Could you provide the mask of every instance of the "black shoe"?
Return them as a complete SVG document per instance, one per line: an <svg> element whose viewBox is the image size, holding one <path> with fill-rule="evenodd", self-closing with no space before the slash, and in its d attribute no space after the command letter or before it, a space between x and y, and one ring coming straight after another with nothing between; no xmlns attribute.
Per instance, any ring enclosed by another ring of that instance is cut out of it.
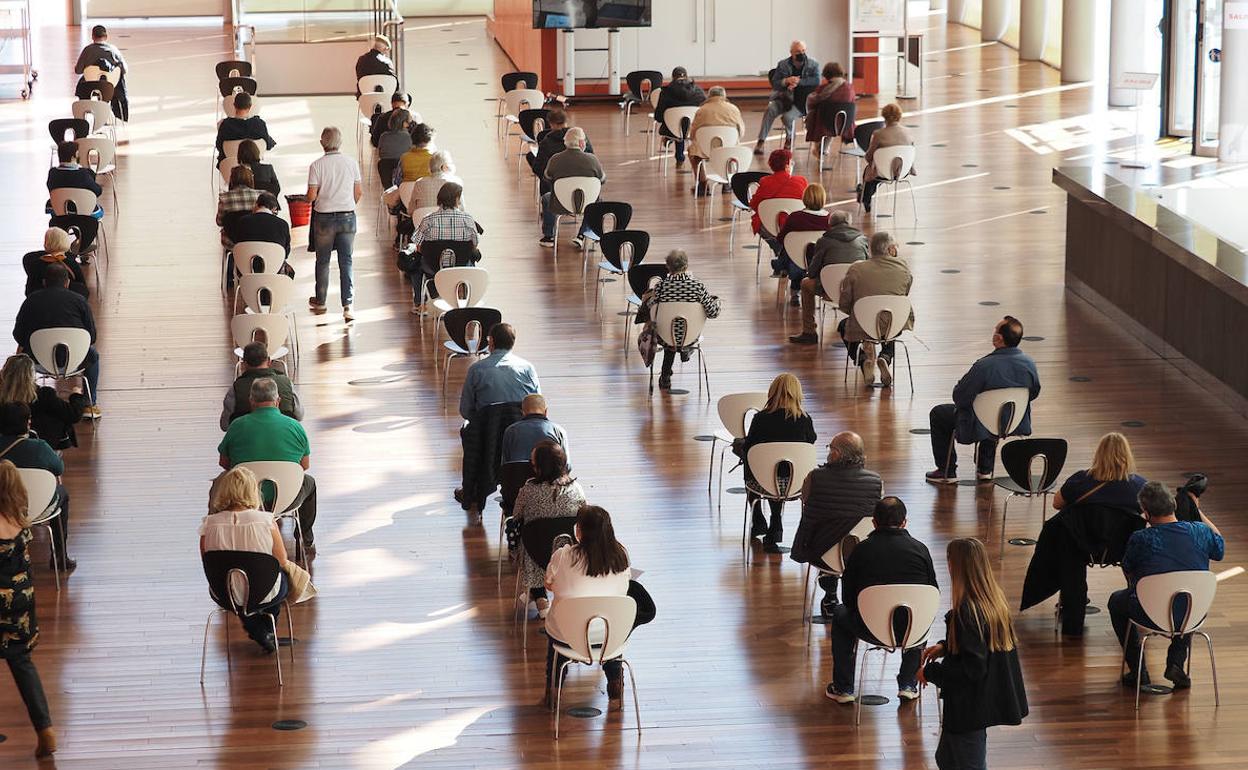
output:
<svg viewBox="0 0 1248 770"><path fill-rule="evenodd" d="M856 195L856 202L862 203L863 199L863 185L860 183L856 185L855 193Z"/></svg>
<svg viewBox="0 0 1248 770"><path fill-rule="evenodd" d="M1121 684L1126 687L1134 688L1136 685L1136 671L1129 671L1121 677ZM1152 684L1147 670L1143 670L1140 679L1140 687Z"/></svg>
<svg viewBox="0 0 1248 770"><path fill-rule="evenodd" d="M750 537L752 539L763 537L767 534L768 529L768 525L760 510L755 509L753 513Z"/></svg>
<svg viewBox="0 0 1248 770"><path fill-rule="evenodd" d="M462 505L464 502L464 490L461 488L456 488L453 493L454 500Z"/></svg>
<svg viewBox="0 0 1248 770"><path fill-rule="evenodd" d="M683 349L679 351L679 356L682 362L689 362L692 357L692 352L687 349Z"/></svg>
<svg viewBox="0 0 1248 770"><path fill-rule="evenodd" d="M782 554L788 552L789 549L780 545L777 541L769 536L764 536L763 541L763 552L771 554Z"/></svg>
<svg viewBox="0 0 1248 770"><path fill-rule="evenodd" d="M773 278L780 278L785 277L785 273L778 269L773 268L773 272L770 277Z"/></svg>
<svg viewBox="0 0 1248 770"><path fill-rule="evenodd" d="M261 638L255 640L266 654L272 654L276 652L278 647L276 637L271 633L267 633Z"/></svg>
<svg viewBox="0 0 1248 770"><path fill-rule="evenodd" d="M305 559L310 559L315 558L317 551L316 545L311 541L304 541L300 547L300 551Z"/></svg>
<svg viewBox="0 0 1248 770"><path fill-rule="evenodd" d="M833 610L838 603L834 597L825 596L821 601L820 605L821 613L825 618L832 618Z"/></svg>
<svg viewBox="0 0 1248 770"><path fill-rule="evenodd" d="M796 344L818 344L818 336L814 333L807 333L803 333L795 336L789 336L789 342Z"/></svg>
<svg viewBox="0 0 1248 770"><path fill-rule="evenodd" d="M671 375L660 375L658 386L660 390L671 390Z"/></svg>
<svg viewBox="0 0 1248 770"><path fill-rule="evenodd" d="M49 565L49 569L58 570L62 573L67 575L75 571L77 566L76 560L67 557L63 557L55 562L50 560Z"/></svg>
<svg viewBox="0 0 1248 770"><path fill-rule="evenodd" d="M1168 664L1164 672L1164 677L1171 682L1174 690L1187 689L1191 687L1191 682L1190 678L1181 666Z"/></svg>

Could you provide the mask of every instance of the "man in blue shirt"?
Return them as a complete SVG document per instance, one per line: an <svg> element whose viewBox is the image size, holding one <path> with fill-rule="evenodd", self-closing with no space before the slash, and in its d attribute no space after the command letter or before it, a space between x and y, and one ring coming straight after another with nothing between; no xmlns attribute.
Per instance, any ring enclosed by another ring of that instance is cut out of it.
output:
<svg viewBox="0 0 1248 770"><path fill-rule="evenodd" d="M559 444L564 450L566 459L568 452L566 434L563 428L547 418L547 402L541 394L530 394L523 399L521 409L524 416L521 420L509 426L503 434L502 463L521 462L529 462L532 451L541 441L548 440Z"/></svg>
<svg viewBox="0 0 1248 770"><path fill-rule="evenodd" d="M490 354L469 368L461 393L459 412L464 419L471 422L480 410L496 403L519 403L528 395L537 393L541 390L535 368L527 361L511 353L516 339L514 327L506 323L497 323L488 331L487 340Z"/></svg>
<svg viewBox="0 0 1248 770"><path fill-rule="evenodd" d="M1133 534L1128 541L1121 565L1129 586L1113 593L1108 602L1111 621L1119 641L1124 645L1128 672L1122 679L1124 685L1135 687L1139 660L1139 636L1131 632L1130 619L1146 627L1157 628L1142 609L1136 594L1136 584L1141 577L1179 571L1209 570L1209 559L1220 561L1224 555L1224 540L1217 528L1196 505L1201 522L1177 521L1175 500L1160 482L1148 482L1139 494L1139 503L1149 527ZM1164 675L1177 690L1191 687L1185 668L1190 642L1190 635L1173 638L1169 647ZM1145 666L1138 673L1142 686L1151 682Z"/></svg>

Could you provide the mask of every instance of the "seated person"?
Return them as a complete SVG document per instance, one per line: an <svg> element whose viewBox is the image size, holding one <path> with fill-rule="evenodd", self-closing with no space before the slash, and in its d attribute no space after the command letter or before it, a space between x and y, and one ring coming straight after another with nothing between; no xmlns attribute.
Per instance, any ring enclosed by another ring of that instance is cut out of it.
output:
<svg viewBox="0 0 1248 770"><path fill-rule="evenodd" d="M750 538L763 537L763 551L770 553L783 553L786 549L780 546L783 536L782 516L784 500L769 499L770 521L763 517L761 488L750 469L748 459L750 450L757 445L776 442L798 442L814 444L817 438L812 419L802 406L803 395L800 383L794 375L786 372L776 376L770 385L765 406L755 414L745 437L734 442L733 451L743 460L747 501L751 509L752 520ZM794 488L797 480L792 479Z"/></svg>
<svg viewBox="0 0 1248 770"><path fill-rule="evenodd" d="M432 127L424 123L417 123L411 127L411 148L400 156L399 162L395 168L393 178L393 185L397 186L404 182L415 182L430 174L430 161L433 151L432 144L436 134Z"/></svg>
<svg viewBox="0 0 1248 770"><path fill-rule="evenodd" d="M408 212L414 212L419 209L438 206L438 196L445 183L451 182L461 186L461 195L464 182L455 172L455 167L450 151L440 150L431 154L429 166L430 173L415 183L410 199L406 203Z"/></svg>
<svg viewBox="0 0 1248 770"><path fill-rule="evenodd" d="M285 255L289 258L291 237L289 224L278 213L278 201L276 196L268 192L260 192L256 197L254 206L250 213L240 214L233 222L230 229L231 242L238 243L252 241L279 244L284 248ZM294 273L287 263L281 272L293 277Z"/></svg>
<svg viewBox="0 0 1248 770"><path fill-rule="evenodd" d="M543 395L535 394L526 395L521 403L522 419L508 427L503 436L502 463L529 462L533 450L541 441L552 441L561 447L566 459L568 454L566 433L562 427L548 418L547 402Z"/></svg>
<svg viewBox="0 0 1248 770"><path fill-rule="evenodd" d="M643 297L645 308L643 314L654 320L657 305L663 302L696 302L702 305L708 319L713 319L719 316L721 309L720 299L715 295L711 295L703 283L688 272L689 263L687 254L684 250L676 249L668 253L665 262L668 272L654 287L648 299ZM688 361L691 354L686 350L679 351L664 346L658 387L662 390L670 390L675 356L679 353L683 361Z"/></svg>
<svg viewBox="0 0 1248 770"><path fill-rule="evenodd" d="M281 186L272 165L262 162L258 146L254 140L249 139L239 143L237 161L239 165L249 167L253 174L253 186L257 189L269 192L279 200Z"/></svg>
<svg viewBox="0 0 1248 770"><path fill-rule="evenodd" d="M902 112L897 104L889 104L882 109L881 114L884 119L884 126L873 132L865 156L866 166L863 172L863 182L860 186L859 199L867 213L871 211L872 199L879 184L878 173L874 163L876 150L887 147L910 145L915 144L908 132L900 123ZM910 174L916 173L912 166Z"/></svg>
<svg viewBox="0 0 1248 770"><path fill-rule="evenodd" d="M279 412L300 422L304 417L304 409L292 382L286 374L275 369L264 342L254 341L244 346L242 360L243 370L225 394L220 422L221 430L226 431L234 420L251 412L250 392L252 382L260 378L270 378L276 383L279 395Z"/></svg>
<svg viewBox="0 0 1248 770"><path fill-rule="evenodd" d="M249 396L251 411L231 421L218 447L220 467L228 470L241 463L257 461L281 461L298 463L305 471L309 468L310 446L306 432L298 421L279 412L280 392L276 381L268 376L252 379ZM314 477L305 472L302 487L287 510L298 510L298 517L303 543L296 543L296 548L302 548L309 558L315 555L313 528L316 518L316 486Z"/></svg>
<svg viewBox="0 0 1248 770"><path fill-rule="evenodd" d="M768 159L768 165L772 173L761 179L748 203L753 212L751 220L752 232L761 235L775 253L780 250L775 241L775 235L767 231L758 214L759 205L762 201L775 198L801 199L809 182L803 177L792 174L793 158L791 151L783 148L772 152Z"/></svg>
<svg viewBox="0 0 1248 770"><path fill-rule="evenodd" d="M378 160L377 165L379 179L384 187L393 179L395 170L402 156L412 148L411 128L413 120L411 113L404 108L390 111L386 126L386 130L379 135L376 143Z"/></svg>
<svg viewBox="0 0 1248 770"><path fill-rule="evenodd" d="M807 563L825 569L829 566L822 561L824 555L852 531L862 519L871 516L882 495L882 480L876 472L865 469L865 446L859 434L847 431L835 434L828 446L827 462L807 475L801 490L802 510L790 557L799 563ZM837 601L836 591L839 580L836 575L822 575L818 581L825 594L821 602L822 615L828 617Z"/></svg>
<svg viewBox="0 0 1248 770"><path fill-rule="evenodd" d="M796 307L800 306L799 292L801 280L806 277L806 270L798 266L785 251L784 240L791 232L823 232L827 230L830 220L830 214L825 209L827 201L825 188L820 183L812 183L807 186L802 195L804 209L777 218L781 225L774 242L779 246L776 259L772 259L773 277L781 277L787 274L790 279L790 305ZM813 244L808 249L808 253L813 250Z"/></svg>
<svg viewBox="0 0 1248 770"><path fill-rule="evenodd" d="M69 233L57 226L45 230L43 251L29 252L22 257L22 264L26 274L25 296L43 288L46 269L49 265L55 263L64 265L71 273L70 289L86 297L90 297L82 265L77 255L71 255L67 253L72 245L73 240Z"/></svg>
<svg viewBox="0 0 1248 770"><path fill-rule="evenodd" d="M1117 638L1124 648L1128 672L1121 678L1124 685L1134 687L1138 676L1140 685L1150 684L1147 668L1140 668L1139 637L1128 621L1134 621L1148 628L1158 628L1144 611L1136 595L1137 582L1143 577L1178 571L1208 571L1210 560L1222 561L1226 545L1219 530L1197 505L1200 522L1178 521L1175 516L1175 501L1163 484L1154 481L1146 483L1139 495L1139 503L1149 527L1132 534L1121 565L1129 586L1114 593L1109 597L1108 610ZM1191 684L1186 668L1191 635L1175 636L1170 642L1164 674L1176 690L1189 688Z"/></svg>
<svg viewBox="0 0 1248 770"><path fill-rule="evenodd" d="M586 502L584 491L571 475L563 449L552 441L546 440L538 443L531 453L533 475L519 491L512 509L512 518L521 529L527 522L539 519L564 518L575 517ZM544 571L528 552L522 549L522 585L529 590L529 600L535 603L540 618L546 618L549 607Z"/></svg>
<svg viewBox="0 0 1248 770"><path fill-rule="evenodd" d="M358 58L355 64L355 75L357 81L368 75L389 75L397 77L393 61L389 56L391 49L391 43L387 36L381 34L373 36L371 49ZM359 98L360 94L357 87L356 97Z"/></svg>
<svg viewBox="0 0 1248 770"><path fill-rule="evenodd" d="M58 451L78 446L74 426L81 418L89 403L84 394L71 392L67 400L60 398L54 388L36 384L34 360L24 354L15 354L6 359L0 371L0 404L11 403L21 403L29 405L32 427L36 435Z"/></svg>
<svg viewBox="0 0 1248 770"><path fill-rule="evenodd" d="M218 164L225 158L224 141L251 139L264 142L267 150L271 150L276 146L276 142L269 134L266 123L262 118L251 114L254 102L253 97L244 92L234 95L234 105L238 116L224 118L219 125L215 142Z"/></svg>
<svg viewBox="0 0 1248 770"><path fill-rule="evenodd" d="M90 405L84 410L84 414L95 419L103 415L98 406L99 356L94 346L96 331L92 312L86 298L69 289L71 274L65 264L51 263L44 269L44 288L29 295L22 304L17 314L12 335L19 347L19 352L32 353L30 338L34 332L42 329L64 327L85 329L89 332L91 345L81 365L88 386Z"/></svg>
<svg viewBox="0 0 1248 770"><path fill-rule="evenodd" d="M899 257L896 243L888 232L878 231L870 238L871 258L853 263L842 282L839 294L838 307L846 316L838 326L838 331L845 343L849 359L859 365L866 387L874 385L877 367L883 387L891 387L893 379L892 366L895 349L895 342L884 342L877 353L875 343L867 342L868 336L853 314L854 303L860 298L874 296L909 296L913 279L907 263ZM904 329L913 329L915 319L913 309Z"/></svg>
<svg viewBox="0 0 1248 770"><path fill-rule="evenodd" d="M445 182L437 194L438 209L424 217L417 226L411 242L406 249L406 253L421 253L421 268L419 276L414 271L408 274L413 288L413 314L419 314L425 312L420 305L420 285L424 278L431 277L438 271L440 265L429 260L429 255L421 251L422 244L427 241L459 241L472 243L474 247L471 261L475 263L482 257L475 247L479 241L479 235L482 230L473 217L462 209L462 186L453 182Z"/></svg>
<svg viewBox="0 0 1248 770"><path fill-rule="evenodd" d="M707 99L705 92L689 78L686 69L678 66L673 69L670 82L661 88L658 102L655 108L654 117L661 136L673 139L676 168L682 168L685 160L685 142L678 139L665 124L665 114L668 108L687 106L699 106Z"/></svg>
<svg viewBox="0 0 1248 770"><path fill-rule="evenodd" d="M400 111L406 111L411 103L408 95L402 92L396 91L391 95L390 104L390 110L376 113L371 117L369 131L370 143L374 148L379 147L380 137L390 128L390 121L394 114Z"/></svg>
<svg viewBox="0 0 1248 770"><path fill-rule="evenodd" d="M835 138L831 135L834 128L830 121L826 123L821 119L819 107L824 104L854 105L856 97L852 82L846 78L846 74L839 63L829 62L823 66L821 84L807 96L805 121L807 130L806 141L818 146L824 137ZM855 111L847 110L848 116L841 137L846 144L854 141L854 123Z"/></svg>
<svg viewBox="0 0 1248 770"><path fill-rule="evenodd" d="M74 73L83 75L87 66L97 66L106 71L121 71L111 99L113 112L117 119L128 122L129 112L127 84L128 65L120 49L110 43L107 29L102 25L95 25L92 29L92 42L83 48L75 64Z"/></svg>
<svg viewBox="0 0 1248 770"><path fill-rule="evenodd" d="M795 133L797 120L801 118L807 93L819 85L820 64L815 60L807 56L805 42L795 39L791 44L789 57L780 61L770 72L769 78L772 91L761 124L753 154L760 156L764 154L764 144L777 117L781 119L785 132L784 149L791 149L792 139Z"/></svg>
<svg viewBox="0 0 1248 770"><path fill-rule="evenodd" d="M55 548L56 568L67 574L72 573L76 567L76 561L68 556L67 546L69 510L69 497L65 488L60 482L60 477L64 472L63 460L48 443L31 433L31 412L27 403L9 402L0 405L0 459L9 461L19 469L42 469L58 477L55 496L48 507L59 507L62 513L52 522L52 535ZM32 509L27 513L31 520L40 519L46 511ZM49 568L54 566L50 561Z"/></svg>
<svg viewBox="0 0 1248 770"><path fill-rule="evenodd" d="M224 472L214 481L210 497L209 512L200 526L200 554L215 551L239 551L270 554L283 566L288 560L281 533L272 514L261 509L261 495L256 477L247 468L235 468ZM268 653L277 652L277 640L272 632L289 589L289 579L284 569L279 571L277 581L265 595L258 614L239 617L249 637ZM245 596L245 581L231 581L230 589L238 600ZM228 604L228 597L217 597Z"/></svg>
<svg viewBox="0 0 1248 770"><path fill-rule="evenodd" d="M221 228L221 243L227 248L233 245L234 241L230 236L233 230L234 223L244 215L254 212L261 191L256 189L253 175L250 167L239 165L231 169L228 189L219 194L216 222Z"/></svg>
<svg viewBox="0 0 1248 770"><path fill-rule="evenodd" d="M89 190L98 197L102 195L102 188L97 181L95 171L77 164L78 145L76 141L58 142L57 149L58 165L48 170L47 187L49 191L66 188ZM103 218L103 208L97 202L96 209L89 214L98 220ZM50 217L53 213L50 198L45 208Z"/></svg>
<svg viewBox="0 0 1248 770"><path fill-rule="evenodd" d="M926 481L937 484L957 484L955 439L961 443L978 443L976 479L978 483L991 483L998 441L976 418L972 407L975 397L986 390L1013 387L1027 388L1030 394L1028 407L1013 435L1031 435L1030 404L1040 394L1040 382L1034 361L1019 349L1024 333L1021 321L1011 316L1006 316L994 326L992 341L994 351L977 360L956 385L953 392L954 403L934 406L929 415L933 454L937 469L926 474Z"/></svg>
<svg viewBox="0 0 1248 770"><path fill-rule="evenodd" d="M707 92L707 99L702 102L694 116L689 133L691 144L689 152L692 164L700 174L694 191L696 195L710 194L705 184L705 169L701 167L701 163L709 158L712 148L699 146L696 140L698 130L705 127L724 126L737 128L739 138L745 135L745 126L739 108L728 101L725 88L721 86L713 86ZM730 191L730 186L724 185L725 192Z"/></svg>
<svg viewBox="0 0 1248 770"><path fill-rule="evenodd" d="M844 705L855 701L855 646L860 639L872 644L878 644L865 627L858 609L858 595L865 588L881 585L911 584L937 586L933 562L927 546L906 531L907 513L903 500L889 495L876 504L873 515L874 531L849 554L841 581L843 603L832 607L831 644L833 660L833 682L826 687L826 697ZM903 652L897 679L899 700L912 700L919 698L918 675L923 648L916 646Z"/></svg>
<svg viewBox="0 0 1248 770"><path fill-rule="evenodd" d="M565 149L551 157L545 168L544 178L551 183L551 191L541 195L542 227L542 237L538 244L545 247L553 247L555 223L558 216L571 214L556 198L553 191L553 183L560 179L570 177L595 177L602 182L606 181L605 171L597 157L587 151L588 143L584 130L577 126L567 130L564 136ZM572 240L573 245L579 249L583 247L583 235L589 224L582 218L579 230Z"/></svg>
<svg viewBox="0 0 1248 770"><path fill-rule="evenodd" d="M818 342L818 337L815 316L815 294L826 299L839 298L840 286L824 287L821 282L821 274L825 266L839 264L848 264L869 258L869 242L865 235L852 225L852 218L848 212L837 210L829 215L829 227L824 234L810 249L806 275L800 282L802 334L788 338L792 344L814 344Z"/></svg>
<svg viewBox="0 0 1248 770"><path fill-rule="evenodd" d="M536 152L523 155L539 182L539 192L544 194L551 191L551 183L544 175L549 159L566 149L565 137L570 127L568 113L561 107L557 105L551 107L547 116L546 127L534 137L537 143ZM591 154L594 152L591 141L586 136L585 151Z"/></svg>

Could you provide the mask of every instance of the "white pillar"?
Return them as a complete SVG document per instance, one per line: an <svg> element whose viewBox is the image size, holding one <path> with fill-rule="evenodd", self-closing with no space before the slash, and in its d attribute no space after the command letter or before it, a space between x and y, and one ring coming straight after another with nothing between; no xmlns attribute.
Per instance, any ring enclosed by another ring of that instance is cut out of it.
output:
<svg viewBox="0 0 1248 770"><path fill-rule="evenodd" d="M1106 62L1106 53L1108 46L1108 0L1063 0L1061 75L1062 82L1103 81L1107 73Z"/></svg>
<svg viewBox="0 0 1248 770"><path fill-rule="evenodd" d="M930 0L930 4L929 7L931 11L941 11L946 9L946 0Z"/></svg>
<svg viewBox="0 0 1248 770"><path fill-rule="evenodd" d="M1221 62L1214 66L1221 66L1219 115L1218 158L1222 161L1239 163L1248 161L1248 13L1244 9L1243 2L1226 2L1224 8Z"/></svg>
<svg viewBox="0 0 1248 770"><path fill-rule="evenodd" d="M955 23L963 23L966 5L969 0L948 0L947 5L947 21Z"/></svg>
<svg viewBox="0 0 1248 770"><path fill-rule="evenodd" d="M1114 107L1125 107L1136 106L1141 92L1125 89L1117 89L1112 86L1124 72L1136 72L1159 71L1160 62L1148 63L1147 56L1146 36L1150 34L1149 20L1142 12L1141 4L1135 0L1112 0L1111 9L1109 54L1109 106Z"/></svg>
<svg viewBox="0 0 1248 770"><path fill-rule="evenodd" d="M1047 40L1047 16L1049 4L1048 0L1021 0L1020 9L1020 34L1019 53L1020 59L1034 61L1042 59Z"/></svg>
<svg viewBox="0 0 1248 770"><path fill-rule="evenodd" d="M1009 20L1009 3L1005 0L982 0L981 35L981 40L985 42L993 42L1001 40L1005 33Z"/></svg>

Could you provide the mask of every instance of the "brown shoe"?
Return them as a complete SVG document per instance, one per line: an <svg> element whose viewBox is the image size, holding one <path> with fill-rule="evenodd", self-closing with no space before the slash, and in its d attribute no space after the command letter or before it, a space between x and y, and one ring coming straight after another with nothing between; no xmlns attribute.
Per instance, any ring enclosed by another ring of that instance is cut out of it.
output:
<svg viewBox="0 0 1248 770"><path fill-rule="evenodd" d="M619 707L622 703L624 684L622 676L617 679L609 679L607 683L607 692L609 700L613 702L613 707Z"/></svg>
<svg viewBox="0 0 1248 770"><path fill-rule="evenodd" d="M38 741L35 756L40 758L49 756L56 752L57 748L57 740L55 730L51 727L47 727L37 731Z"/></svg>
<svg viewBox="0 0 1248 770"><path fill-rule="evenodd" d="M756 156L762 156L764 153L764 143L760 141L761 142L757 142L752 153Z"/></svg>

